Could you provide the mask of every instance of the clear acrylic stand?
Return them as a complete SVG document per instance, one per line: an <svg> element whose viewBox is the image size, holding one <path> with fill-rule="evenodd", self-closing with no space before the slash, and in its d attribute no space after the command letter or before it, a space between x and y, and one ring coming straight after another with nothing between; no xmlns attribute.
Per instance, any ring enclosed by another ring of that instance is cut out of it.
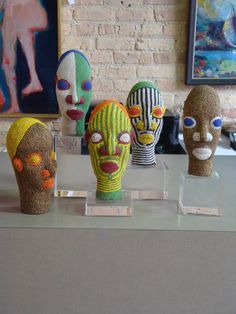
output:
<svg viewBox="0 0 236 314"><path fill-rule="evenodd" d="M89 182L91 170L91 165L90 160L87 155L81 155L83 152L83 143L84 139L82 137L70 136L58 135L54 135L54 149L56 154L57 164L57 170L55 179L54 196L59 197L86 197L89 186Z"/></svg>
<svg viewBox="0 0 236 314"><path fill-rule="evenodd" d="M157 162L155 165L145 166L133 165L130 161L122 181L124 189L131 192L132 199L143 200L148 199L152 200L159 199L168 199L168 192L166 189L166 172L168 168L164 162L157 160Z"/></svg>
<svg viewBox="0 0 236 314"><path fill-rule="evenodd" d="M91 190L89 191L88 191L85 208L85 215L88 216L125 216L129 217L132 216L132 201L130 193L126 191L123 191L123 194L121 199L117 200L101 200L96 198L96 192L95 190Z"/></svg>
<svg viewBox="0 0 236 314"><path fill-rule="evenodd" d="M189 175L186 171L182 171L180 177L179 198L179 202L178 206L179 210L179 213L186 214L202 215L215 216L221 216L223 213L223 208L222 204L223 196L223 184L221 176L214 170L210 177L204 177Z"/></svg>

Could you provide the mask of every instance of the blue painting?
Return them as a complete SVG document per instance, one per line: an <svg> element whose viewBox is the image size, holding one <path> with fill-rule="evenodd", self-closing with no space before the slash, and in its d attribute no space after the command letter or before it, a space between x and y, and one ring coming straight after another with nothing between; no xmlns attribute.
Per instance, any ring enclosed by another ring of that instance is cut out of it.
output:
<svg viewBox="0 0 236 314"><path fill-rule="evenodd" d="M58 4L57 0L6 0L0 2L0 112L1 116L8 115L34 114L45 115L58 114L58 107L55 92L55 78L58 56Z"/></svg>
<svg viewBox="0 0 236 314"><path fill-rule="evenodd" d="M189 48L188 55L187 84L200 84L204 83L211 84L235 84L236 74L236 0L196 0L191 2Z"/></svg>

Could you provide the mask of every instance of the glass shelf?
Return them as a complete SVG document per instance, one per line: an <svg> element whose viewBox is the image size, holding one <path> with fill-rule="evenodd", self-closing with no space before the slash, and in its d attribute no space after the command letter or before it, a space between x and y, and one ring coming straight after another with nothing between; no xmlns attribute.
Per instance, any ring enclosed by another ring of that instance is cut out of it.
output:
<svg viewBox="0 0 236 314"><path fill-rule="evenodd" d="M225 231L236 232L235 188L236 166L236 158L231 156L219 156L215 157L214 167L221 176L224 182L224 193L223 206L224 212L222 217L205 217L207 216L178 215L177 204L178 206L179 180L180 171L187 169L188 159L186 155L162 155L158 157L167 163L169 168L167 175L168 200L141 200L133 201L133 215L130 217L87 217L84 215L85 207L85 198L54 198L49 212L45 214L34 216L22 214L19 210L19 201L16 182L10 161L6 153L0 153L0 162L1 166L0 173L0 228L8 227L27 228L78 228L85 229L89 228L104 229L154 230L176 230L181 231L185 230L214 231Z"/></svg>
<svg viewBox="0 0 236 314"><path fill-rule="evenodd" d="M223 193L224 188L223 181L220 175L215 171L212 172L212 175L207 177L190 175L187 171L182 171L180 176L179 199L179 203L178 205L180 214L206 215L211 216L223 216L223 207L222 202L224 198Z"/></svg>

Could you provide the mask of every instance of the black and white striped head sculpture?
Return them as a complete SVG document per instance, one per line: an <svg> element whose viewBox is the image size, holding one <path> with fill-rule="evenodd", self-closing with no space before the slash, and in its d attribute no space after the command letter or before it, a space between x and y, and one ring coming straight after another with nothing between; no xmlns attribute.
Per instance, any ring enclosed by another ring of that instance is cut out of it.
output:
<svg viewBox="0 0 236 314"><path fill-rule="evenodd" d="M162 97L159 91L153 82L143 81L134 85L130 91L127 100L126 104L131 121L132 126L134 131L134 138L132 144L132 164L141 165L151 165L156 163L155 154L155 147L159 139L163 124L163 116L165 112L165 106L164 108Z"/></svg>

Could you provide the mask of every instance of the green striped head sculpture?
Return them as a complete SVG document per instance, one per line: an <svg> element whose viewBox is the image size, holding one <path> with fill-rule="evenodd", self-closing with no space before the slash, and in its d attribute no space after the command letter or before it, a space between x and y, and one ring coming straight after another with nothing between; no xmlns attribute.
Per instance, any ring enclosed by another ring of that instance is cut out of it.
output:
<svg viewBox="0 0 236 314"><path fill-rule="evenodd" d="M125 107L116 101L112 100L106 100L96 106L90 117L88 128L87 137L90 156L94 172L97 178L97 184L96 197L105 200L113 200L120 199L122 196L121 177L125 171L129 157L130 147L130 138L131 126L129 117Z"/></svg>
<svg viewBox="0 0 236 314"><path fill-rule="evenodd" d="M87 59L80 51L74 50L69 50L60 57L58 64L57 75L56 92L57 98L62 116L62 133L66 135L83 136L85 125L85 117L92 99L91 71L89 63Z"/></svg>
<svg viewBox="0 0 236 314"><path fill-rule="evenodd" d="M162 128L163 122L163 117L165 110L160 92L155 85L151 82L142 81L134 85L130 91L127 100L126 104L131 121L132 126L134 130L134 138L132 144L132 163L139 165L151 165L156 163L155 154L155 147L159 139Z"/></svg>

